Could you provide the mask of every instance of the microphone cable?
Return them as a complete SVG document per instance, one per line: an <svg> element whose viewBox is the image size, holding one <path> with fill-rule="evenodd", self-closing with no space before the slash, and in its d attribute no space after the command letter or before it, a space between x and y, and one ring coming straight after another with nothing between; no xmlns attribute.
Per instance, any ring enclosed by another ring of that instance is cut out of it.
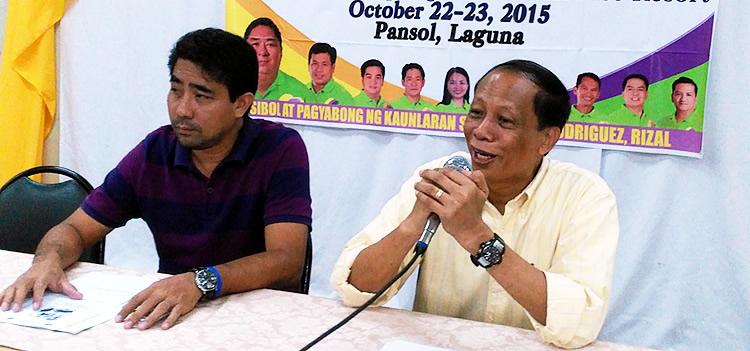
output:
<svg viewBox="0 0 750 351"><path fill-rule="evenodd" d="M395 277L382 288L371 298L361 306L359 307L336 325L332 327L302 348L299 351L304 351L308 350L313 346L338 329L368 307L384 293L388 288L405 274L416 261L418 257L422 255L426 251L426 247L416 245L414 250L416 253L412 259L408 263Z"/></svg>

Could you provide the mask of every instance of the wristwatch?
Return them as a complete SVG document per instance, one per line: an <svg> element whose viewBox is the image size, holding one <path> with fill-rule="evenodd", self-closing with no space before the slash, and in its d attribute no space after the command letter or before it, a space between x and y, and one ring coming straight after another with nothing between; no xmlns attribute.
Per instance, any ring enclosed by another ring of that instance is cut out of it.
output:
<svg viewBox="0 0 750 351"><path fill-rule="evenodd" d="M505 242L497 234L493 233L494 238L481 244L476 255L470 255L471 260L474 264L474 265L482 267L486 269L501 263L505 252Z"/></svg>
<svg viewBox="0 0 750 351"><path fill-rule="evenodd" d="M214 267L201 267L193 269L195 276L195 283L198 288L202 291L202 296L199 301L203 301L207 299L211 299L215 298L218 294L220 288L219 285L220 284L219 280L218 273Z"/></svg>

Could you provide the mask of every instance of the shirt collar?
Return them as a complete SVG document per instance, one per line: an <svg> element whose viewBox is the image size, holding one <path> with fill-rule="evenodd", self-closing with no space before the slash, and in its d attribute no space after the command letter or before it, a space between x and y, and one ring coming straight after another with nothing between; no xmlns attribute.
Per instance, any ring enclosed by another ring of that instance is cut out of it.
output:
<svg viewBox="0 0 750 351"><path fill-rule="evenodd" d="M248 161L253 143L259 134L260 128L257 121L245 116L243 119L243 123L233 147L229 154L220 164L233 161L244 162ZM192 161L190 149L184 147L179 143L175 136L175 153L174 166L184 166L193 169L195 167Z"/></svg>
<svg viewBox="0 0 750 351"><path fill-rule="evenodd" d="M420 94L419 99L416 103L411 102L405 94L405 92L402 96L403 99L409 103L415 105L413 106L418 106L422 104L424 100L422 98Z"/></svg>
<svg viewBox="0 0 750 351"><path fill-rule="evenodd" d="M316 92L315 91L313 87L313 83L312 81L307 84L308 89L314 94L323 94L329 92L330 89L333 89L334 84L336 84L334 81L333 76L320 91Z"/></svg>
<svg viewBox="0 0 750 351"><path fill-rule="evenodd" d="M508 205L519 208L523 206L527 203L530 198L532 198L539 187L539 185L546 174L549 168L550 160L547 156L543 156L541 164L537 172L531 182L522 190L520 194L510 201L509 201Z"/></svg>

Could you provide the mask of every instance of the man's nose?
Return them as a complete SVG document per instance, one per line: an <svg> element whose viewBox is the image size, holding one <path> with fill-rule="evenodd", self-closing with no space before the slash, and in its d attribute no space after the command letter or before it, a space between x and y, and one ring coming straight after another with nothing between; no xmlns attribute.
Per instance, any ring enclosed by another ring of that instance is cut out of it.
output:
<svg viewBox="0 0 750 351"><path fill-rule="evenodd" d="M184 94L176 101L175 112L179 117L188 118L192 118L192 105L191 100L188 94Z"/></svg>
<svg viewBox="0 0 750 351"><path fill-rule="evenodd" d="M269 54L265 44L261 43L255 46L256 52L259 55L264 56L268 56Z"/></svg>

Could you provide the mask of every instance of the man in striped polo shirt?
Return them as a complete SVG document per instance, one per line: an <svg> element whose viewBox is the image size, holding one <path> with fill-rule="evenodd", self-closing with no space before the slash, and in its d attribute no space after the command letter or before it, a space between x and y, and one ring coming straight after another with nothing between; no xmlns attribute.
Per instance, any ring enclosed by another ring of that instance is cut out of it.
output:
<svg viewBox="0 0 750 351"><path fill-rule="evenodd" d="M0 310L20 310L24 297L33 290L33 309L39 309L44 289L63 293L74 299L83 297L66 279L64 269L76 261L84 247L96 243L114 228L122 226L131 218L142 218L152 231L160 261L158 271L175 275L155 283L131 299L114 319L127 328L146 329L166 316L160 327L167 330L201 300L266 287L294 290L299 284L311 222L308 158L304 144L297 132L278 124L245 116L253 102L258 80L258 64L255 51L244 39L219 29L208 28L186 34L174 45L168 61L171 85L167 100L171 124L153 131L108 174L103 184L92 192L72 215L47 233L38 246L32 267L0 295Z"/></svg>

